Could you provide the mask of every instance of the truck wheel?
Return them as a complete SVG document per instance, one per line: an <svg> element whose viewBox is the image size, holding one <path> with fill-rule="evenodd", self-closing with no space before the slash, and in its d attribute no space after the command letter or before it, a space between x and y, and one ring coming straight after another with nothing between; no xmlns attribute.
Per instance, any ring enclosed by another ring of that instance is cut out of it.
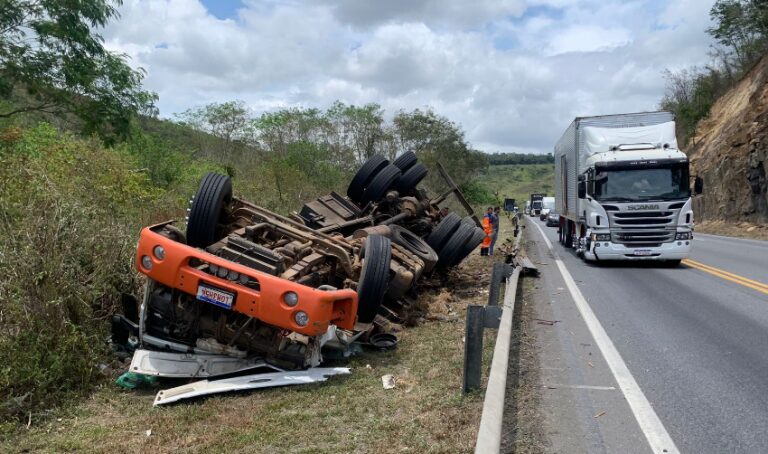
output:
<svg viewBox="0 0 768 454"><path fill-rule="evenodd" d="M565 230L563 233L563 239L564 243L563 243L566 248L572 248L573 244L572 223L572 221L568 220L567 222L566 220Z"/></svg>
<svg viewBox="0 0 768 454"><path fill-rule="evenodd" d="M411 168L404 172L398 183L398 191L403 195L414 188L427 176L428 172L427 168L423 165L419 163L412 166Z"/></svg>
<svg viewBox="0 0 768 454"><path fill-rule="evenodd" d="M431 248L439 254L443 247L457 229L461 223L461 219L456 213L449 213L436 227L427 238L427 242Z"/></svg>
<svg viewBox="0 0 768 454"><path fill-rule="evenodd" d="M470 225L475 229L474 234L470 238L457 258L454 264L450 265L453 266L458 265L462 261L474 250L482 243L485 237L485 233L482 229L475 226L473 221Z"/></svg>
<svg viewBox="0 0 768 454"><path fill-rule="evenodd" d="M415 153L411 151L407 151L398 157L391 163L400 169L404 173L413 166L417 161L417 157Z"/></svg>
<svg viewBox="0 0 768 454"><path fill-rule="evenodd" d="M425 266L424 271L428 272L432 270L436 264L439 258L436 252L422 239L406 228L396 225L390 225L391 241L405 248L423 261Z"/></svg>
<svg viewBox="0 0 768 454"><path fill-rule="evenodd" d="M188 245L201 248L208 246L218 240L221 235L220 222L225 209L232 199L232 190L231 179L227 176L210 172L204 177L191 204L186 236Z"/></svg>
<svg viewBox="0 0 768 454"><path fill-rule="evenodd" d="M391 256L391 244L388 238L378 235L369 235L365 242L365 256L363 260L361 273L357 288L358 298L358 323L371 323L375 317L382 303L388 288Z"/></svg>
<svg viewBox="0 0 768 454"><path fill-rule="evenodd" d="M357 203L361 202L365 189L371 181L382 169L386 167L389 163L382 155L374 155L363 164L351 181L348 187L347 192L348 197L353 201Z"/></svg>
<svg viewBox="0 0 768 454"><path fill-rule="evenodd" d="M396 185L401 176L401 170L393 165L387 165L372 179L367 187L366 187L362 197L361 204L365 205L370 202L374 202L383 198L390 189Z"/></svg>
<svg viewBox="0 0 768 454"><path fill-rule="evenodd" d="M458 259L464 250L466 245L475 233L476 228L467 224L461 223L456 231L438 254L439 256L438 267L444 270L453 266L458 263L459 259Z"/></svg>

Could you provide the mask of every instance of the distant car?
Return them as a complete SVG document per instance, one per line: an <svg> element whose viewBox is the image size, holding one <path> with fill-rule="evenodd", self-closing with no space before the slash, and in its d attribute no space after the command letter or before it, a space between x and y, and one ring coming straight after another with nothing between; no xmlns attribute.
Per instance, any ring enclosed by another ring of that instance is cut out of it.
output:
<svg viewBox="0 0 768 454"><path fill-rule="evenodd" d="M542 221L546 220L548 215L549 214L551 210L547 208L543 208L545 209L542 209L539 215L539 219Z"/></svg>
<svg viewBox="0 0 768 454"><path fill-rule="evenodd" d="M552 211L550 211L547 216L546 221L546 226L559 226L559 214L556 213Z"/></svg>

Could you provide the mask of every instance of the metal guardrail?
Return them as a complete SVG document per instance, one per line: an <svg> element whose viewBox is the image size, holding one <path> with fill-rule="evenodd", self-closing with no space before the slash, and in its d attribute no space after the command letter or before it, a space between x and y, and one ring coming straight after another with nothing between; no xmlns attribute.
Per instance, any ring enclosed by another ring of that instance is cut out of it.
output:
<svg viewBox="0 0 768 454"><path fill-rule="evenodd" d="M488 328L497 328L498 330L475 450L475 453L496 453L500 450L509 357L512 335L513 318L518 284L521 273L528 271L539 272L527 257L518 257L522 235L517 233L511 264L495 262L491 278L491 288L489 292L489 301L487 306L469 306L467 310L463 392L467 392L480 388L482 365L482 351L483 329ZM500 281L506 281L503 304L498 307Z"/></svg>

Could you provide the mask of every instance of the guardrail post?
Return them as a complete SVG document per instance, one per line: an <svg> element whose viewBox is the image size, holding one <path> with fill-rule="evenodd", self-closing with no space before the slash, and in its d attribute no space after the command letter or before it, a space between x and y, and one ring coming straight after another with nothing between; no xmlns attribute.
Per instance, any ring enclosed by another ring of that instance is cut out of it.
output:
<svg viewBox="0 0 768 454"><path fill-rule="evenodd" d="M466 393L480 388L482 367L483 339L483 334L485 322L484 306L471 305L467 307L465 341L464 370L463 392Z"/></svg>

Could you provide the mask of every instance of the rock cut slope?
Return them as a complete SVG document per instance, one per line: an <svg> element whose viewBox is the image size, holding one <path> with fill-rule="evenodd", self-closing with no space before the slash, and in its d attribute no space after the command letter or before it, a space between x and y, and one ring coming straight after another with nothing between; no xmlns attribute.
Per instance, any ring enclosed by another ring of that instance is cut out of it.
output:
<svg viewBox="0 0 768 454"><path fill-rule="evenodd" d="M760 223L768 222L768 184L766 180L768 173L768 56L766 56L731 89L714 104L708 116L699 123L696 133L686 150L691 163L691 175L702 176L704 183L703 195L696 203L697 219L704 220L746 221Z"/></svg>

